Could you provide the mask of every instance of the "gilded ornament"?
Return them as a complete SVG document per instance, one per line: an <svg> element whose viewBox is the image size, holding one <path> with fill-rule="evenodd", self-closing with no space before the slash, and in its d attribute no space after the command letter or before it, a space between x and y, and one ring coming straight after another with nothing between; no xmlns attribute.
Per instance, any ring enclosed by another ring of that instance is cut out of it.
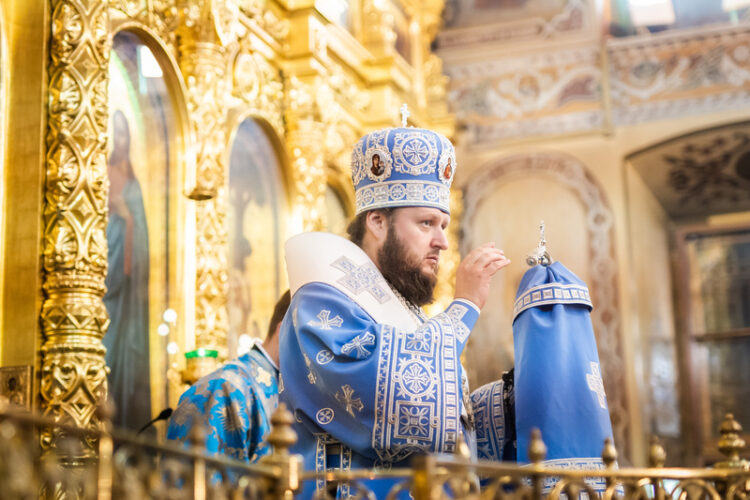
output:
<svg viewBox="0 0 750 500"><path fill-rule="evenodd" d="M232 93L234 97L240 99L244 108L245 107L253 114L269 122L279 136L284 136L283 119L283 98L284 94L280 71L271 64L266 57L259 53L253 53L243 47L234 60Z"/></svg>
<svg viewBox="0 0 750 500"><path fill-rule="evenodd" d="M246 30L240 22L240 9L237 1L229 0L211 0L211 16L213 19L215 28L219 38L220 43L225 46L229 45L239 38L246 34Z"/></svg>
<svg viewBox="0 0 750 500"><path fill-rule="evenodd" d="M226 97L228 89L224 69L226 65L223 51L220 46L206 44L201 46L193 46L183 58L183 69L188 84L189 104L194 129L202 141L198 148L196 189L192 193L194 198L203 200L196 207L196 227L197 231L196 250L197 267L196 284L196 347L204 347L219 350L221 359L226 357L226 338L228 323L226 308L227 266L226 190L223 186L226 178L223 150L226 146L225 127L226 117L222 103Z"/></svg>
<svg viewBox="0 0 750 500"><path fill-rule="evenodd" d="M106 394L106 370L101 340L110 322L102 302L107 263L106 218L108 182L106 164L108 109L108 63L112 36L120 26L139 27L156 36L178 62L186 87L187 106L195 156L195 186L189 186L189 197L196 201L196 286L195 323L196 347L211 347L226 355L227 314L226 310L227 270L227 111L231 108L266 120L284 140L290 164L293 208L301 215L303 229L324 229L326 184L348 185L350 147L363 130L362 117L376 103L360 64L334 62L327 57L336 51L329 29L319 29L309 42L312 50L327 59L318 65L281 75L291 31L288 7L271 0L113 0L90 3L84 0L52 0L49 76L49 110L42 260L45 297L41 317L44 330L42 398L49 413L85 426L97 425L91 408ZM364 41L376 57L392 53L395 37L393 13L374 0L364 1Z"/></svg>
<svg viewBox="0 0 750 500"><path fill-rule="evenodd" d="M52 6L49 82L50 97L47 140L47 172L44 201L43 267L45 296L41 313L44 341L41 351L41 394L44 411L57 422L92 428L98 426L93 412L107 394L106 368L101 340L108 325L108 316L102 301L106 271L106 154L108 62L109 56L108 2L102 1L92 6L77 0L55 0ZM42 443L49 447L56 447L58 432L51 430ZM95 455L92 444L84 439L81 454Z"/></svg>

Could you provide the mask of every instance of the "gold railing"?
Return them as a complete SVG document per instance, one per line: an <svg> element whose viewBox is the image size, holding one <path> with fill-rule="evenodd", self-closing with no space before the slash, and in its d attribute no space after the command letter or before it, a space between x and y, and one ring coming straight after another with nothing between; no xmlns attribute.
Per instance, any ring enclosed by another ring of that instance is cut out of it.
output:
<svg viewBox="0 0 750 500"><path fill-rule="evenodd" d="M272 430L268 437L274 452L256 465L205 453L205 434L199 427L190 435L191 446L185 447L172 443L162 444L107 428L96 430L57 425L50 419L20 411L3 405L0 409L0 498L14 500L39 498L192 500L291 499L304 483L325 480L329 485L346 484L351 498L373 499L376 495L368 488L367 479L390 479L392 484L386 499L412 497L416 500L459 499L543 500L598 498L602 500L748 500L750 496L750 467L739 456L745 445L741 437L741 426L728 414L721 428L720 449L727 459L710 469L664 468L665 452L656 440L651 444L649 468L617 468L617 452L610 441L605 443L602 455L605 468L601 470L581 470L543 466L546 448L538 432L532 435L529 451L530 465L471 461L467 445L461 442L455 455L427 455L415 457L411 468L387 470L356 470L319 473L303 471L301 457L288 451L297 439L292 427L293 417L282 405L272 417ZM57 447L40 447L40 439L48 434L51 426L55 426ZM315 499L329 499L334 487L320 490ZM99 408L101 422L108 422L108 408ZM92 448L98 450L98 458L93 458L85 451Z"/></svg>

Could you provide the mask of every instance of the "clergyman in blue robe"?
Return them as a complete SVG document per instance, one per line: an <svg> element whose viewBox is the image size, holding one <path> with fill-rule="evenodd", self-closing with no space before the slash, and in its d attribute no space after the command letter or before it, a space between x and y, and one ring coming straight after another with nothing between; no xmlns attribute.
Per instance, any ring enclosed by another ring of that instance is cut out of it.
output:
<svg viewBox="0 0 750 500"><path fill-rule="evenodd" d="M253 463L272 451L266 439L270 429L270 418L278 405L278 331L281 320L289 305L290 295L287 291L275 306L265 343L255 342L249 352L225 364L221 368L197 381L181 396L179 404L169 420L167 439L187 442L195 425L202 425L207 433L205 446L208 452L215 454L223 454L236 459Z"/></svg>
<svg viewBox="0 0 750 500"><path fill-rule="evenodd" d="M444 231L449 219L449 189L456 167L453 145L442 135L423 129L403 128L377 131L362 138L354 148L352 176L356 187L357 215L348 231L352 241L328 233L305 233L291 238L285 246L292 301L280 332L282 390L280 397L294 413L298 442L292 450L303 455L305 469L322 473L331 469L408 467L411 456L429 452L453 452L462 437L476 453L474 411L460 357L485 301L491 275L509 263L501 251L488 243L468 255L457 271L456 298L440 314L428 319L419 307L430 302L435 283L439 252L448 248ZM321 478L304 484L300 498L311 498L316 492L334 487ZM380 499L395 485L391 480L364 481ZM352 484L341 484L336 493L343 499L354 493ZM501 428L481 432L497 438ZM492 418L482 420L482 424L493 425Z"/></svg>

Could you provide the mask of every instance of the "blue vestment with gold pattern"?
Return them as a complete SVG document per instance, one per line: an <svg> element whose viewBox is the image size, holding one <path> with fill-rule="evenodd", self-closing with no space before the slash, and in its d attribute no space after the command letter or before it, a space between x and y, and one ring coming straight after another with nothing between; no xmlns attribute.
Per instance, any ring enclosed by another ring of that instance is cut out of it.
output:
<svg viewBox="0 0 750 500"><path fill-rule="evenodd" d="M214 372L200 379L181 396L179 404L170 419L166 439L187 441L192 427L198 424L205 426L207 431L206 448L210 453L224 454L233 458L254 463L261 457L270 453L272 448L265 441L270 429L270 418L278 404L278 368L259 345L255 344L249 352L227 363Z"/></svg>

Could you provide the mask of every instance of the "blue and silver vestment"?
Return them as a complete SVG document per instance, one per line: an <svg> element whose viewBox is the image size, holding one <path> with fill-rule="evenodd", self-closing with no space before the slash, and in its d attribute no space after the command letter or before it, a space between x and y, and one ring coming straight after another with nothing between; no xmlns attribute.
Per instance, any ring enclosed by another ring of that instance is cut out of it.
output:
<svg viewBox="0 0 750 500"><path fill-rule="evenodd" d="M292 300L280 330L281 399L294 412L299 440L293 451L303 454L305 469L321 472L334 468L339 469L408 466L408 459L415 453L454 451L460 434L475 451L471 405L460 357L479 314L478 308L469 301L455 300L441 313L423 323L401 303L367 255L353 243L336 236L323 233L309 233L293 237L286 246ZM500 426L499 430L482 430L482 436L502 436L503 421L486 417L481 424ZM379 498L384 498L392 483L387 480L368 484ZM325 487L323 480L306 486L301 498L310 498L316 489ZM344 498L350 493L344 485L338 493ZM492 395L475 395L479 402ZM304 263L298 262L299 255L305 256Z"/></svg>
<svg viewBox="0 0 750 500"><path fill-rule="evenodd" d="M209 453L224 454L239 460L254 462L271 452L271 448L265 440L270 430L270 418L278 404L278 368L257 342L249 352L229 362L214 372L200 379L181 396L179 404L169 421L167 439L186 441L193 426L200 424L207 429L206 447Z"/></svg>
<svg viewBox="0 0 750 500"><path fill-rule="evenodd" d="M514 307L515 393L515 411L519 462L528 462L528 443L532 428L539 428L547 448L545 465L570 468L597 469L604 467L601 456L605 438L612 437L612 427L602 380L596 342L590 316L592 306L588 289L583 281L557 261L548 267L537 266L527 271L520 284ZM603 482L596 487L603 489Z"/></svg>

